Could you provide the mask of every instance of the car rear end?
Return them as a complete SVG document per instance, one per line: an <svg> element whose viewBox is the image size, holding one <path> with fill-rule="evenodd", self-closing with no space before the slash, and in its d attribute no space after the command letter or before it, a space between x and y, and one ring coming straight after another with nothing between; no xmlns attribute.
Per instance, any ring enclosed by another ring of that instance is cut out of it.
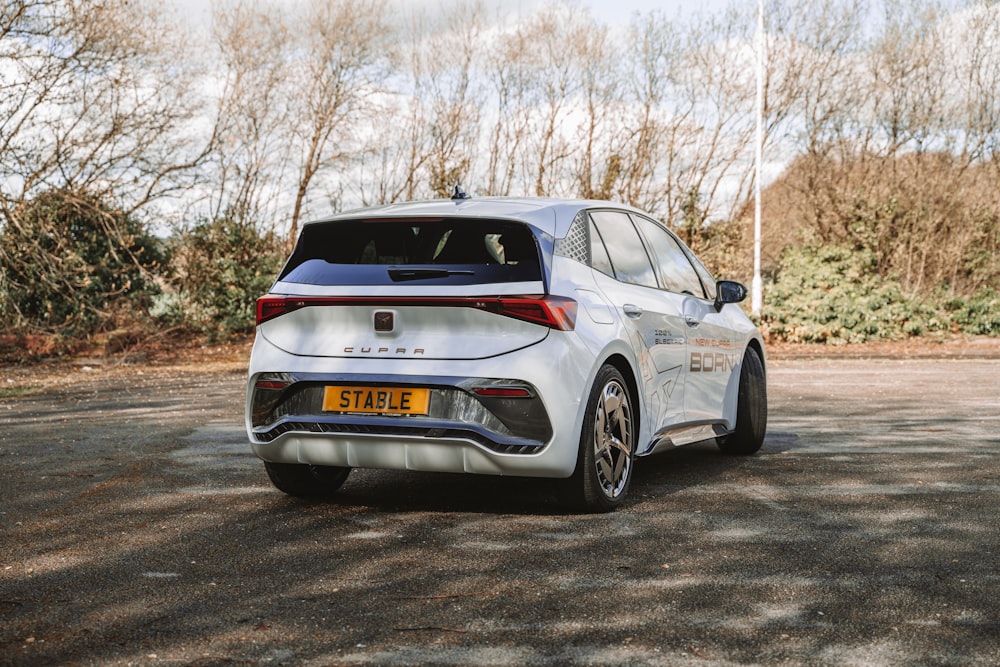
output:
<svg viewBox="0 0 1000 667"><path fill-rule="evenodd" d="M589 354L576 333L577 302L548 291L552 241L552 217L539 206L442 203L427 207L393 207L357 216L347 215L307 225L273 289L257 303L257 335L251 357L246 419L253 451L267 463L342 468L361 467L555 477L571 475L576 463L579 403L591 364L579 362Z"/></svg>

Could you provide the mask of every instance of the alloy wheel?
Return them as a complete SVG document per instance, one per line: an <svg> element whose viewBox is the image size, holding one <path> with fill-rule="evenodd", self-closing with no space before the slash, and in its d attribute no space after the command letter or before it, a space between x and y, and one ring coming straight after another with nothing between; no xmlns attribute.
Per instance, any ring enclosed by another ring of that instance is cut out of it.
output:
<svg viewBox="0 0 1000 667"><path fill-rule="evenodd" d="M632 414L627 392L617 380L612 380L605 384L596 406L594 430L594 460L598 482L605 496L611 499L617 498L626 488L631 473L632 461Z"/></svg>

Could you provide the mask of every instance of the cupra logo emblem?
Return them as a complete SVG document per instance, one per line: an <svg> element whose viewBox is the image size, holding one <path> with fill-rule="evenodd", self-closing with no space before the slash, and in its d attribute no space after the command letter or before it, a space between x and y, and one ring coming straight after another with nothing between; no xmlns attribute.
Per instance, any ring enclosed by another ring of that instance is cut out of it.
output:
<svg viewBox="0 0 1000 667"><path fill-rule="evenodd" d="M374 330L377 332L391 332L394 328L394 313L387 311L377 311L374 315Z"/></svg>

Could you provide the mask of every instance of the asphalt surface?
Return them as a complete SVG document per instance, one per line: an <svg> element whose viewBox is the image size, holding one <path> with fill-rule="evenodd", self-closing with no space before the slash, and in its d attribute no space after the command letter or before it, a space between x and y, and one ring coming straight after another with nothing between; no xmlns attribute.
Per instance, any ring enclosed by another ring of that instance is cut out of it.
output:
<svg viewBox="0 0 1000 667"><path fill-rule="evenodd" d="M249 454L242 429L243 374L235 367L80 372L49 382L42 392L0 401L0 664L343 665L353 664L984 665L1000 664L1000 360L775 360L769 369L770 421L766 445L754 458L727 458L711 445L696 445L639 461L629 503L615 514L594 516L565 514L548 484L535 480L355 470L336 502L297 502L270 488L261 464Z"/></svg>

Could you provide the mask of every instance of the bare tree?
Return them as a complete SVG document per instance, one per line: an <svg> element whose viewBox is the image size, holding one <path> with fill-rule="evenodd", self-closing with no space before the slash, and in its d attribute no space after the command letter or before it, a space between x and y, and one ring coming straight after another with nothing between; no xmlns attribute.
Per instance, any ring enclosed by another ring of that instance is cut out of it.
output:
<svg viewBox="0 0 1000 667"><path fill-rule="evenodd" d="M652 12L647 15L636 15L631 23L628 43L632 46L625 51L624 58L628 73L628 88L620 117L625 137L618 151L612 154L605 180L605 189L613 191L623 201L661 214L670 221L676 212L665 206L664 194L671 192L677 175L673 167L676 157L683 149L684 137L694 135L696 127L691 120L695 108L691 96L682 97L674 92L686 50L692 42L685 39L683 27L670 20L662 12Z"/></svg>
<svg viewBox="0 0 1000 667"><path fill-rule="evenodd" d="M551 5L531 17L518 38L534 46L520 56L527 62L535 108L527 144L530 154L524 157L526 185L535 196L550 196L556 193L561 178L560 167L570 155L573 148L563 130L580 92L578 50L591 24L581 20L585 15L564 6Z"/></svg>
<svg viewBox="0 0 1000 667"><path fill-rule="evenodd" d="M790 207L787 199L771 202L769 193L765 195L764 238L764 262L775 267L780 254L787 245L807 240L807 230L827 229L840 223L832 197L847 185L840 177L847 173L830 172L826 167L830 162L849 161L858 149L858 140L869 144L862 119L870 105L871 88L864 75L857 54L863 53L866 47L865 34L869 9L866 0L796 0L787 4L772 5L768 54L771 64L768 80L774 83L768 99L776 97L780 102L769 106L772 130L776 122L783 122L775 149L786 155L797 155L793 179L784 181L784 187L796 187L800 194L793 200L801 203Z"/></svg>
<svg viewBox="0 0 1000 667"><path fill-rule="evenodd" d="M454 186L467 182L478 147L481 114L480 99L482 92L477 73L482 54L485 9L480 1L431 15L419 10L413 12L397 29L397 47L394 51L396 68L401 75L395 88L384 91L378 117L386 120L374 128L368 148L362 155L365 162L362 178L372 196L363 196L363 201L388 202L425 196L447 196Z"/></svg>
<svg viewBox="0 0 1000 667"><path fill-rule="evenodd" d="M21 304L7 303L13 310L43 328L70 326L79 319L98 329L116 316L109 304L147 293L156 264L155 241L145 235L155 204L189 189L206 149L203 140L184 131L201 110L193 76L186 70L187 38L154 4L121 0L78 1L74 0L4 0L0 6L0 265L0 285L7 298L23 297Z"/></svg>
<svg viewBox="0 0 1000 667"><path fill-rule="evenodd" d="M431 101L429 131L430 135L429 158L429 185L432 193L439 196L449 195L452 187L462 184L468 177L477 149L481 111L479 100L482 94L480 84L475 78L482 54L484 8L480 2L451 13L441 35L428 35L429 64L427 88Z"/></svg>
<svg viewBox="0 0 1000 667"><path fill-rule="evenodd" d="M516 30L511 33L502 35L491 45L486 74L495 104L495 112L489 117L492 124L488 137L485 195L509 195L512 190L519 157L525 143L530 121L529 109L531 105L529 97L530 85L528 69L521 56L531 46L523 34Z"/></svg>
<svg viewBox="0 0 1000 667"><path fill-rule="evenodd" d="M873 252L880 274L895 277L912 293L934 289L969 290L981 284L981 277L1000 272L979 249L996 247L997 201L987 176L998 134L996 87L1000 64L992 49L998 26L997 6L985 3L899 2L892 0L867 4L848 1L823 3L806 20L788 21L786 32L800 56L783 65L785 76L794 81L794 113L787 133L800 157L792 162L769 207L773 214L770 234L788 243L810 238ZM862 20L868 10L879 19L865 36Z"/></svg>
<svg viewBox="0 0 1000 667"><path fill-rule="evenodd" d="M521 192L539 196L553 196L591 189L594 151L599 142L598 127L612 105L597 77L600 71L609 72L602 60L611 54L601 52L601 45L608 45L606 27L598 25L591 15L567 4L554 3L544 6L521 23L498 35L486 73L497 107L489 137L488 192L498 194Z"/></svg>
<svg viewBox="0 0 1000 667"><path fill-rule="evenodd" d="M216 190L214 214L227 213L249 221L271 220L271 228L282 222L290 244L295 240L302 217L307 213L317 179L337 165L346 165L363 151L363 126L379 120L373 100L387 71L385 55L388 33L384 20L385 0L341 1L308 0L288 6L275 2L234 1L218 5L215 12L216 38L226 70L217 113Z"/></svg>
<svg viewBox="0 0 1000 667"><path fill-rule="evenodd" d="M152 3L132 3L121 0L4 0L0 10L0 207L9 213L11 205L45 188L65 187L118 198L131 212L167 195L178 193L190 185L194 169L204 154L204 145L188 140L183 131L200 110L191 77L177 75L187 46L186 38Z"/></svg>
<svg viewBox="0 0 1000 667"><path fill-rule="evenodd" d="M608 27L594 23L579 34L575 46L579 60L577 68L580 78L580 102L576 104L578 113L582 113L584 117L579 123L575 139L578 149L575 172L579 195L588 198L608 199L612 197L612 188L621 170L620 146L624 141L623 119L625 87L622 82L624 75L621 55L623 51L618 41L614 39Z"/></svg>
<svg viewBox="0 0 1000 667"><path fill-rule="evenodd" d="M289 129L295 149L296 184L289 230L289 242L294 242L314 179L324 170L347 161L356 147L354 130L359 122L374 119L365 115L371 97L386 74L383 57L387 32L383 17L385 0L310 0L296 22L296 29L291 32L298 48L292 52L289 95L290 114Z"/></svg>
<svg viewBox="0 0 1000 667"><path fill-rule="evenodd" d="M365 129L365 149L359 153L357 188L363 205L382 204L415 198L420 190L421 176L427 165L429 150L429 136L426 130L429 99L427 73L430 66L426 51L426 40L434 30L432 21L425 12L417 10L399 21L397 45L390 52L393 59L393 66L398 72L398 84L381 91L374 115L381 120Z"/></svg>
<svg viewBox="0 0 1000 667"><path fill-rule="evenodd" d="M950 80L958 85L960 94L954 102L950 115L958 120L962 129L955 142L956 150L962 155L978 161L994 161L1000 153L1000 97L997 93L1000 89L1000 57L995 46L1000 42L1000 13L995 4L978 3L972 5L959 15L959 20L964 20L966 24L956 26L956 43Z"/></svg>
<svg viewBox="0 0 1000 667"><path fill-rule="evenodd" d="M241 226L256 227L266 220L271 230L279 220L278 207L286 173L291 159L287 128L289 117L286 88L288 31L283 14L277 6L240 0L224 4L217 4L214 12L213 31L222 66L221 83L216 109L213 169L207 179L212 183L210 215L214 220L227 215Z"/></svg>
<svg viewBox="0 0 1000 667"><path fill-rule="evenodd" d="M747 190L752 163L748 151L753 133L753 87L750 24L742 14L731 10L725 17L695 24L680 23L657 11L633 20L629 57L632 111L626 118L628 137L617 187L620 198L656 213L675 224L686 225L695 231L712 217L727 219Z"/></svg>

